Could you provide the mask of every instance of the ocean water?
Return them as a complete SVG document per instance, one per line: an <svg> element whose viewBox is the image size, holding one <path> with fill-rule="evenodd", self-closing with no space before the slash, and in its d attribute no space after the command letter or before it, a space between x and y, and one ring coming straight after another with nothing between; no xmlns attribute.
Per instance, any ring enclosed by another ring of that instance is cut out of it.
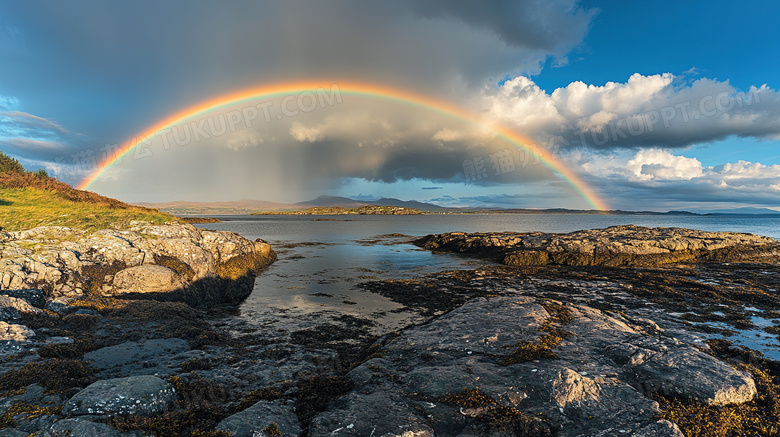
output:
<svg viewBox="0 0 780 437"><path fill-rule="evenodd" d="M301 318L292 316L308 315L313 320L322 317L345 314L372 318L383 330L399 328L415 321L416 314L403 310L400 305L374 293L365 291L356 285L369 279L407 279L443 270L470 269L490 262L448 254L434 254L410 244L408 238L453 231L476 232L511 231L571 232L576 230L602 228L622 224L632 224L651 227L680 227L713 231L746 232L780 239L780 216L674 216L640 215L628 216L566 215L477 214L471 215L369 216L224 216L221 223L202 224L197 227L237 232L249 239L263 238L278 252L278 260L256 279L254 292L240 305L240 315L247 323L266 324L272 319L278 329L280 320Z"/></svg>

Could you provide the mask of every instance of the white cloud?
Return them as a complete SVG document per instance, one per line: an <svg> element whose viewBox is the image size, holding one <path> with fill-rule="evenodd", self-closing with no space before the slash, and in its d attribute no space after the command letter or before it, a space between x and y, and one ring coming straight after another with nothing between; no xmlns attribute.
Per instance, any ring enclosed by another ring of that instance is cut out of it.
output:
<svg viewBox="0 0 780 437"><path fill-rule="evenodd" d="M766 86L752 87L743 93L729 83L703 78L682 86L675 76L669 73L647 76L633 74L625 83L610 82L602 86L573 82L548 94L527 77L517 77L496 88L484 88L482 97L486 115L540 141L554 135L563 137L569 144L601 148L634 147L679 147L722 139L732 135L770 139L780 137L780 93Z"/></svg>
<svg viewBox="0 0 780 437"><path fill-rule="evenodd" d="M593 186L608 187L611 198L618 199L632 209L636 209L639 202L659 202L678 201L686 208L685 204L729 202L746 205L760 205L775 206L780 203L780 165L766 165L758 162L740 161L705 168L697 159L671 153L665 150L653 149L640 150L632 153L626 150L605 154L581 149L562 158L569 164L580 168L585 178Z"/></svg>
<svg viewBox="0 0 780 437"><path fill-rule="evenodd" d="M294 139L299 142L308 142L312 143L322 139L324 137L322 133L322 129L317 127L308 127L299 122L294 122L291 126L289 132Z"/></svg>
<svg viewBox="0 0 780 437"><path fill-rule="evenodd" d="M431 138L436 141L446 142L450 142L462 140L465 137L462 133L454 129L444 128L445 129L438 130Z"/></svg>
<svg viewBox="0 0 780 437"><path fill-rule="evenodd" d="M682 156L676 156L666 151L655 149L648 149L637 152L635 156L626 163L626 168L632 172L638 180L689 180L703 175L703 168L701 162L694 158L689 158Z"/></svg>
<svg viewBox="0 0 780 437"><path fill-rule="evenodd" d="M0 95L0 110L8 111L17 109L19 105L18 99L14 98L16 97Z"/></svg>
<svg viewBox="0 0 780 437"><path fill-rule="evenodd" d="M236 151L247 148L255 147L265 142L264 139L258 132L251 130L242 130L234 133L230 134L222 144L228 149Z"/></svg>

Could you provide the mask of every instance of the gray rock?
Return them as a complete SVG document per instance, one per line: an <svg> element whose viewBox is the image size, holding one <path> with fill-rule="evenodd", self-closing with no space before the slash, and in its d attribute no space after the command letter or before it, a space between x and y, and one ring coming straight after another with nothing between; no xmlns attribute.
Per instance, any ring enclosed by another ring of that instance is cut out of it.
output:
<svg viewBox="0 0 780 437"><path fill-rule="evenodd" d="M0 294L11 297L22 299L31 305L38 308L43 308L46 303L46 298L45 294L42 290L34 289L21 289L17 290L4 290L0 291Z"/></svg>
<svg viewBox="0 0 780 437"><path fill-rule="evenodd" d="M629 437L685 437L682 432L675 423L665 420L660 420L660 421L653 423L631 433Z"/></svg>
<svg viewBox="0 0 780 437"><path fill-rule="evenodd" d="M63 409L63 415L68 416L95 415L136 415L153 416L168 411L174 406L177 399L177 395L172 385L156 377L145 375L97 381L73 396L66 404Z"/></svg>
<svg viewBox="0 0 780 437"><path fill-rule="evenodd" d="M639 265L658 265L679 262L753 260L765 262L769 259L777 259L780 254L780 244L772 238L740 233L722 232L712 232L675 228L651 228L629 225L621 225L603 229L576 231L568 234L503 232L499 233L477 233L469 234L458 232L423 237L414 243L427 249L453 251L499 259L508 265L595 265L616 266Z"/></svg>
<svg viewBox="0 0 780 437"><path fill-rule="evenodd" d="M402 399L389 396L387 392L379 392L367 394L352 392L336 401L324 412L315 417L310 426L309 437L329 436L385 436L434 437L434 431L428 424L426 420L414 412Z"/></svg>
<svg viewBox="0 0 780 437"><path fill-rule="evenodd" d="M0 399L0 415L4 414L14 403L20 402L29 404L55 406L60 405L65 401L58 394L48 394L46 390L41 386L37 384L33 384L26 387L24 392L18 395L2 399Z"/></svg>
<svg viewBox="0 0 780 437"><path fill-rule="evenodd" d="M188 224L153 225L145 222L135 222L126 230L100 230L92 233L60 227L41 227L25 231L0 234L3 246L0 256L0 289L13 290L51 288L51 297L81 297L86 287L81 275L84 267L120 263L131 269L143 267L139 270L128 270L116 276L108 275L99 289L106 294L165 292L196 284L193 302L197 303L202 293L205 305L226 301L235 303L251 292L251 281L242 280L274 261L275 255L268 244L262 241L252 242L232 232L201 231ZM160 270L146 265L154 265L156 256L172 257L191 267L193 275L187 273L183 279L169 270ZM17 310L0 311L0 319L12 320L17 314ZM243 262L222 270L222 264L241 256ZM60 305L49 303L46 308L63 314L67 310ZM8 292L0 293L12 297L26 297ZM30 300L33 306L43 305Z"/></svg>
<svg viewBox="0 0 780 437"><path fill-rule="evenodd" d="M92 309L79 309L73 314L80 315L98 315L97 311L96 311Z"/></svg>
<svg viewBox="0 0 780 437"><path fill-rule="evenodd" d="M43 311L31 305L25 299L4 295L0 295L0 320L11 321L19 319L23 313L34 314L39 314Z"/></svg>
<svg viewBox="0 0 780 437"><path fill-rule="evenodd" d="M49 429L42 433L42 437L64 437L68 436L89 437L121 437L120 432L108 425L77 418L58 420Z"/></svg>
<svg viewBox="0 0 780 437"><path fill-rule="evenodd" d="M679 436L676 425L654 419L660 411L658 403L647 397L649 381L666 392L717 403L725 400L743 402L753 397L754 385L750 376L734 370L724 363L655 329L648 321L636 330L627 319L584 306L567 305L572 320L561 328L572 333L553 349L558 358L548 356L504 366L497 365L521 342L536 342L548 325L550 314L533 300L522 296L506 296L473 300L426 324L407 329L384 346L378 355L354 369L347 375L356 385L350 393L332 404L311 422L312 435L327 435L339 429L338 435L397 435L404 425L420 425L419 432L440 435L508 435L524 430L488 426L491 408L499 407L516 409L530 419L542 414L546 422L529 422L543 432L554 430L560 437L586 435L646 435ZM485 404L465 407L451 401L449 395L474 393L477 388ZM643 350L645 359L637 358Z"/></svg>
<svg viewBox="0 0 780 437"><path fill-rule="evenodd" d="M212 254L199 245L191 239L187 238L171 238L161 240L157 242L156 249L162 254L174 257L180 260L192 268L195 275L194 280L201 279L214 274L215 270L215 263Z"/></svg>
<svg viewBox="0 0 780 437"><path fill-rule="evenodd" d="M1 321L0 322L0 341L28 342L35 336L35 332L27 327L19 324L11 324Z"/></svg>
<svg viewBox="0 0 780 437"><path fill-rule="evenodd" d="M554 403L560 408L565 408L573 406L579 407L586 403L590 402L599 401L602 396L601 387L592 379L584 376L568 368L563 368L552 383L553 388L551 398Z"/></svg>
<svg viewBox="0 0 780 437"><path fill-rule="evenodd" d="M45 309L62 314L70 312L70 308L67 304L73 300L73 299L69 297L59 297L50 301L45 305Z"/></svg>
<svg viewBox="0 0 780 437"><path fill-rule="evenodd" d="M184 281L173 271L166 267L154 265L143 265L128 268L119 272L114 276L112 294L140 293L159 292L166 292L181 289L184 285Z"/></svg>
<svg viewBox="0 0 780 437"><path fill-rule="evenodd" d="M31 434L30 433L15 429L16 428L6 428L4 429L0 429L0 437L27 437Z"/></svg>
<svg viewBox="0 0 780 437"><path fill-rule="evenodd" d="M623 371L627 379L649 391L658 391L665 395L686 397L690 399L715 405L722 405L747 402L753 399L756 394L755 382L748 373L737 370L707 354L691 348L678 348L663 352L640 350L633 355Z"/></svg>
<svg viewBox="0 0 780 437"><path fill-rule="evenodd" d="M234 437L252 437L269 436L263 431L274 423L283 436L299 436L302 431L298 423L297 417L292 410L293 406L291 403L283 404L279 402L260 401L245 410L228 417L220 422L216 428L219 431L225 431L230 433Z"/></svg>

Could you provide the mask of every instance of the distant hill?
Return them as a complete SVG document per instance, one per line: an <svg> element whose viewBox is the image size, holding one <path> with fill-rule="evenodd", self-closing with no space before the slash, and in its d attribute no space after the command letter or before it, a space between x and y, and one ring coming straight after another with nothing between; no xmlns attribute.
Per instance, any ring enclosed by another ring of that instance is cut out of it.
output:
<svg viewBox="0 0 780 437"><path fill-rule="evenodd" d="M135 205L158 209L162 211L177 215L222 215L249 214L258 211L281 211L299 209L294 205L259 200L244 199L237 201L205 202L178 201L155 203L138 203Z"/></svg>
<svg viewBox="0 0 780 437"><path fill-rule="evenodd" d="M658 212L654 211L628 211L620 210L604 211L557 208L539 209L517 208L505 208L445 207L434 204L412 200L407 201L394 198L384 198L374 201L360 201L347 197L322 195L317 198L292 204L244 199L237 201L211 202L200 202L180 201L157 203L137 203L137 205L151 208L177 215L219 215L250 214L258 212L274 212L297 211L313 208L338 208L353 209L369 206L408 208L433 213L482 213L505 214L571 214L644 215L683 215L692 216L712 214L780 214L780 212L767 208L742 208L695 212L683 211Z"/></svg>
<svg viewBox="0 0 780 437"><path fill-rule="evenodd" d="M373 202L369 202L369 204L379 206L389 206L411 208L417 209L423 211L443 211L454 210L456 209L446 208L434 204L415 201L404 201L394 198L383 198Z"/></svg>
<svg viewBox="0 0 780 437"><path fill-rule="evenodd" d="M369 202L361 202L345 197L321 195L315 199L296 203L295 206L306 207L331 207L354 208L358 208L369 204Z"/></svg>
<svg viewBox="0 0 780 437"><path fill-rule="evenodd" d="M390 206L366 205L356 208L346 208L338 206L334 207L311 207L300 210L277 212L260 212L252 215L415 215L426 214L426 212L414 208Z"/></svg>
<svg viewBox="0 0 780 437"><path fill-rule="evenodd" d="M727 209L722 209L709 211L710 214L724 215L725 214L747 214L751 215L756 214L780 214L780 212L772 209L766 208L747 207L743 208Z"/></svg>

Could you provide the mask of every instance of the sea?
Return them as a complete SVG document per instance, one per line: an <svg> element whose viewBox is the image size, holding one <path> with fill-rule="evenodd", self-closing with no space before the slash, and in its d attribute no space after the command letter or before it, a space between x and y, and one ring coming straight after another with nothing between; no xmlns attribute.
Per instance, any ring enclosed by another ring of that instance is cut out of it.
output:
<svg viewBox="0 0 780 437"><path fill-rule="evenodd" d="M299 329L303 319L315 324L339 315L348 315L375 320L378 333L393 330L424 320L418 314L380 295L361 288L360 283L373 280L411 279L445 270L470 269L490 264L490 262L453 254L436 254L411 244L410 239L430 234L460 231L464 232L533 231L562 233L627 224L654 227L678 227L712 231L726 231L750 233L780 239L780 215L597 215L555 214L466 214L460 215L337 215L331 216L243 215L217 216L222 222L195 225L202 228L236 232L251 240L259 238L270 243L278 255L278 260L256 279L254 291L239 307L239 317L247 324L276 329ZM284 326L284 320L288 320L294 325Z"/></svg>

